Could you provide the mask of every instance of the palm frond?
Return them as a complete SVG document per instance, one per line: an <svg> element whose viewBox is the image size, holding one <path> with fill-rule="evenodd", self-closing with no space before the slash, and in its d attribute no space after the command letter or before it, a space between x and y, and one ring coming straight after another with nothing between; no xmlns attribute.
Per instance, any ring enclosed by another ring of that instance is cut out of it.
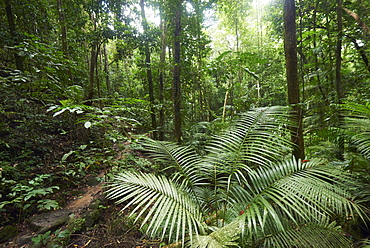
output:
<svg viewBox="0 0 370 248"><path fill-rule="evenodd" d="M190 247L195 248L222 248L234 246L238 246L238 240L244 224L242 218L236 218L234 221L226 225L221 228L218 228L214 231L208 235L198 235L192 239L192 242L190 243Z"/></svg>
<svg viewBox="0 0 370 248"><path fill-rule="evenodd" d="M283 107L272 107L248 112L227 132L214 138L207 147L205 156L199 156L191 147L184 147L168 142L161 142L147 139L142 143L153 159L175 169L175 173L169 179L164 176L131 172L127 172L116 175L107 192L107 197L126 204L123 210L130 208L133 214L137 214L136 221L141 221L141 227L151 236L165 237L170 241L181 241L182 245L200 248L212 248L242 245L256 247L308 247L308 243L314 247L347 247L347 240L337 232L337 226L327 220L340 216L365 218L363 208L356 203L349 192L349 188L354 182L351 176L333 165L329 166L318 160L301 162L294 159L285 159L292 149L287 127L290 125L288 109Z"/></svg>
<svg viewBox="0 0 370 248"><path fill-rule="evenodd" d="M143 139L141 143L146 150L151 158L158 162L165 164L166 168L174 168L175 172L172 175L172 180L176 181L180 181L185 180L189 183L194 184L200 183L205 180L202 176L202 168L200 165L201 161L199 156L191 147L187 146L183 147L172 142L158 141L147 138Z"/></svg>
<svg viewBox="0 0 370 248"><path fill-rule="evenodd" d="M117 204L129 201L122 210L122 211L132 206L135 206L131 213L137 213L136 222L142 217L141 221L141 227L145 227L147 233L151 236L159 236L163 238L167 233L167 238L171 241L185 241L187 233L205 233L202 224L204 218L199 207L189 191L184 185L180 185L172 182L164 176L158 176L149 174L130 172L127 172L116 175L113 182L109 184L109 188L107 191L107 198L115 200Z"/></svg>
<svg viewBox="0 0 370 248"><path fill-rule="evenodd" d="M255 167L268 165L271 161L276 161L280 159L289 152L292 146L286 132L286 127L290 124L289 117L289 109L285 107L268 107L254 110L242 115L239 121L225 133L214 138L207 147L209 154L207 157L208 163L218 167L225 173L232 174L241 169L249 171Z"/></svg>
<svg viewBox="0 0 370 248"><path fill-rule="evenodd" d="M356 247L363 248L370 248L370 241L368 238L366 239L361 240L357 242L356 241L357 245Z"/></svg>
<svg viewBox="0 0 370 248"><path fill-rule="evenodd" d="M318 221L327 216L331 216L335 214L349 216L359 216L363 218L365 216L362 208L352 201L350 193L344 189L344 185L349 184L353 181L349 175L338 169L326 166L318 160L304 163L297 161L294 159L279 163L275 166L259 168L254 173L250 173L247 177L247 181L242 185L234 185L230 191L229 205L233 208L235 215L242 213L246 215L246 224L250 231L249 238L252 239L252 235L265 235L271 233L284 231L286 228L286 220L297 225L303 222L313 222Z"/></svg>
<svg viewBox="0 0 370 248"><path fill-rule="evenodd" d="M345 122L347 126L352 133L352 139L357 148L366 158L370 159L370 102L364 105L353 103L345 103L342 107L350 112L345 118Z"/></svg>
<svg viewBox="0 0 370 248"><path fill-rule="evenodd" d="M327 223L323 223L319 224L315 223L309 223L302 225L293 227L289 230L265 237L260 243L257 247L289 247L304 248L308 247L317 248L339 248L352 247L351 241L347 238L340 232L340 227L334 222L329 224L326 220Z"/></svg>

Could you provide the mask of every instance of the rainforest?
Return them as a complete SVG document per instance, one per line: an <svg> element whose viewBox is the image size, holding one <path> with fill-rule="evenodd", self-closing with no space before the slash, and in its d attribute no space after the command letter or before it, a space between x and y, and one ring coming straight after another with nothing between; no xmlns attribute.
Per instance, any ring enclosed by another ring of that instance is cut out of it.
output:
<svg viewBox="0 0 370 248"><path fill-rule="evenodd" d="M370 2L362 0L232 0L0 0L0 247L28 247L217 248L236 247L245 248L370 247L370 15Z"/></svg>

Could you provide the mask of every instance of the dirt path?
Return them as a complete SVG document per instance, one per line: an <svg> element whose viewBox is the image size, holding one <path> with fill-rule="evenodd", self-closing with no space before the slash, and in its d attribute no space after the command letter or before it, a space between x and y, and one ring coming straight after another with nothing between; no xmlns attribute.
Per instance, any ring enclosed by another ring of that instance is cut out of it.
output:
<svg viewBox="0 0 370 248"><path fill-rule="evenodd" d="M103 192L102 187L102 182L94 186L88 186L80 191L86 192L80 196L76 199L71 201L64 207L55 211L51 212L44 213L37 215L33 216L30 220L28 225L24 229L15 239L9 242L3 243L0 247L29 247L31 242L32 238L37 236L37 235L46 233L48 231L54 231L60 227L66 224L70 219L70 215L79 216L84 211L88 209L92 202L100 196ZM101 172L97 177L104 178L104 172Z"/></svg>

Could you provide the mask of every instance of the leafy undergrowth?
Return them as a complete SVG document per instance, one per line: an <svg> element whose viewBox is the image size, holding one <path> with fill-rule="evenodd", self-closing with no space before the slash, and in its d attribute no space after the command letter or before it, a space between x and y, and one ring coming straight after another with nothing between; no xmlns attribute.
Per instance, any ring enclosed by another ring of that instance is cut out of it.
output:
<svg viewBox="0 0 370 248"><path fill-rule="evenodd" d="M147 247L156 248L160 246L160 240L151 240L144 236L139 230L139 226L133 223L133 218L127 213L120 213L120 207L108 202L103 202L99 206L99 218L91 223L91 216L95 212L89 213L89 216L83 214L79 216L70 216L68 223L55 230L44 233L33 237L31 242L26 244L21 244L22 235L30 231L26 221L18 225L18 236L11 240L0 244L0 247L12 247L16 248L37 247L100 247L143 248Z"/></svg>
<svg viewBox="0 0 370 248"><path fill-rule="evenodd" d="M49 212L55 212L59 209L66 209L85 192L92 188L92 184L97 184L101 181L109 179L113 173L124 170L134 170L151 171L155 170L150 163L137 149L137 144L123 143L119 151L114 158L97 164L102 165L93 169L78 172L84 175L79 177L80 181L71 182L58 176L58 173L37 175L34 179L25 181L19 194L17 205L15 201L1 201L3 208L1 214L2 227L0 233L9 231L10 238L5 237L6 233L1 235L0 247L119 247L150 247L154 248L159 247L161 241L148 239L140 233L139 228L134 222L134 218L129 216L127 212L120 212L121 206L117 206L112 202L105 200L103 195L94 195L95 203L77 214L69 215L69 221L55 229L36 235L31 229L30 220L36 216ZM87 151L83 153L84 161L89 157ZM104 178L100 178L95 175L104 174ZM15 184L19 189L20 182Z"/></svg>
<svg viewBox="0 0 370 248"><path fill-rule="evenodd" d="M99 223L90 230L86 230L80 234L77 233L72 235L68 246L75 247L116 247L131 248L133 247L140 248L148 247L155 248L160 246L160 240L153 240L149 239L139 232L139 226L133 223L133 219L129 217L125 213L121 214L119 213L120 209L116 206L112 205L107 205L107 207L102 214Z"/></svg>
<svg viewBox="0 0 370 248"><path fill-rule="evenodd" d="M104 172L109 179L112 173L125 169L150 170L149 162L136 153L135 143L131 143L132 133L143 118L139 118L146 105L145 101L130 99L113 98L105 99L104 108L95 103L89 106L72 96L79 90L72 87L62 91L72 95L67 98L50 89L37 87L32 91L27 87L33 80L26 75L15 71L6 71L0 78L0 143L0 247L17 247L16 243L8 243L20 238L22 234L29 231L28 222L35 216L63 209L96 181L96 176ZM91 225L66 232L68 226L62 226L57 230L48 231L33 240L34 245L48 245L55 239L64 239L68 237L69 241L60 247L116 247L125 247L122 243L132 240L131 245L145 243L135 228L118 227L120 217L115 218L117 226L113 227L107 218L118 214L112 202L100 206L100 217ZM112 230L121 232L110 237Z"/></svg>

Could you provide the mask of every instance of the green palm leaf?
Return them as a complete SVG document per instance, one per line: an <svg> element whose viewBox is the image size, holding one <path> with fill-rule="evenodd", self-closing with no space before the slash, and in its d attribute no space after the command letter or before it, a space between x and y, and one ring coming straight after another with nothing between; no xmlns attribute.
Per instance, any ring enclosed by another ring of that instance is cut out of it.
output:
<svg viewBox="0 0 370 248"><path fill-rule="evenodd" d="M187 183L195 184L199 183L204 182L204 178L202 175L202 171L201 160L197 153L189 146L184 147L176 144L172 142L158 141L147 138L141 141L142 144L146 151L149 152L149 156L159 163L165 164L166 168L174 168L175 171L172 175L172 180L179 181L186 180Z"/></svg>
<svg viewBox="0 0 370 248"><path fill-rule="evenodd" d="M352 133L352 139L355 144L357 148L365 157L370 159L370 102L364 105L353 103L348 103L343 105L343 108L350 111L350 113L345 119L347 126Z"/></svg>
<svg viewBox="0 0 370 248"><path fill-rule="evenodd" d="M225 173L229 175L237 174L239 170L251 171L255 167L264 166L268 165L272 161L278 161L292 148L286 132L286 128L289 123L289 109L285 107L270 107L268 108L262 108L251 111L243 115L236 125L222 135L215 137L213 141L207 146L208 155L206 159L207 163L217 167L221 174Z"/></svg>
<svg viewBox="0 0 370 248"><path fill-rule="evenodd" d="M195 248L214 248L235 247L239 245L237 241L242 230L243 222L242 218L237 218L237 219L221 228L218 228L214 231L208 235L198 235L193 238L190 247Z"/></svg>
<svg viewBox="0 0 370 248"><path fill-rule="evenodd" d="M167 233L167 239L176 241L181 240L184 242L187 233L205 233L202 226L203 216L196 202L188 189L184 185L180 185L172 182L165 177L148 174L129 172L125 172L115 176L114 181L109 186L107 193L107 198L117 200L116 203L122 203L128 201L122 211L133 205L136 205L131 214L138 213L136 221L142 216L141 227L147 224L146 231L150 236L159 236L163 238Z"/></svg>
<svg viewBox="0 0 370 248"><path fill-rule="evenodd" d="M305 247L313 241L316 247L347 247L347 239L338 233L338 227L333 223L329 224L328 220L338 216L366 218L363 209L354 201L348 190L353 184L352 177L337 167L325 165L321 160L313 160L305 163L292 159L285 159L290 152L291 146L287 129L290 124L288 109L283 107L272 107L249 112L229 130L220 136L216 136L207 148L206 156L200 156L190 147L184 147L168 142L162 142L146 139L142 144L153 159L176 170L169 178L149 174L126 172L117 175L107 191L108 198L114 199L119 203L126 203L125 209L132 207L132 213L137 215L136 220L142 223L142 228L151 236L165 237L170 241L181 241L183 246L188 245L199 248L227 247L240 245L244 247ZM331 236L326 240L322 240L323 235Z"/></svg>
<svg viewBox="0 0 370 248"><path fill-rule="evenodd" d="M255 247L289 247L304 248L308 247L317 248L339 248L352 247L350 240L343 235L340 231L340 227L337 226L335 222L331 223L325 222L320 224L314 223L309 223L302 225L293 227L289 230L272 235L268 236L261 240L260 245Z"/></svg>
<svg viewBox="0 0 370 248"><path fill-rule="evenodd" d="M229 203L235 214L244 213L246 217L247 232L245 234L250 239L259 239L257 237L285 231L289 223L297 225L304 222L321 222L322 219L335 214L349 216L357 216L364 217L363 209L351 200L351 196L349 192L345 190L343 186L351 184L351 179L349 175L338 169L326 166L318 160L305 163L302 163L292 159L267 168L259 168L252 173L246 176L247 181L242 185L233 185L230 190Z"/></svg>

